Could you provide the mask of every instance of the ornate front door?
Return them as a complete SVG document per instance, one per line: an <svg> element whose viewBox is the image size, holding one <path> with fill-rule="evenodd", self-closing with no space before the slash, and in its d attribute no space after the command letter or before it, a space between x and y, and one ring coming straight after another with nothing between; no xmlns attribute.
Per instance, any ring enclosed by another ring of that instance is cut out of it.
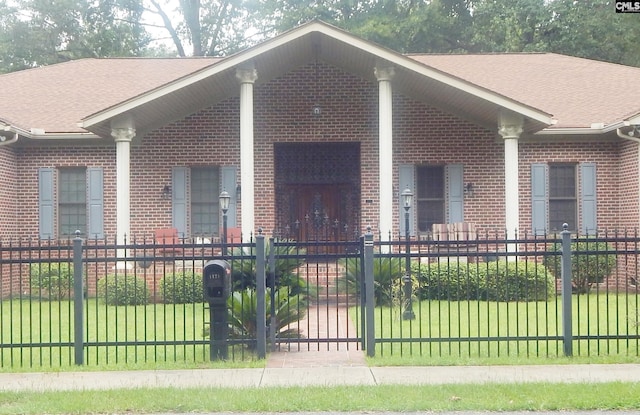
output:
<svg viewBox="0 0 640 415"><path fill-rule="evenodd" d="M277 232L279 236L304 241L349 241L357 239L360 229L359 145L355 143L330 143L290 144L276 145L276 196Z"/></svg>

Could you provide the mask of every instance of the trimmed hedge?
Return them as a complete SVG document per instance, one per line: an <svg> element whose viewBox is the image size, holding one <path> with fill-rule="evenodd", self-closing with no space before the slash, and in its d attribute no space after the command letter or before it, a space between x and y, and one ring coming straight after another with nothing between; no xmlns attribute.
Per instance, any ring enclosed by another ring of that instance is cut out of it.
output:
<svg viewBox="0 0 640 415"><path fill-rule="evenodd" d="M573 292L580 294L585 294L589 292L593 284L601 283L612 273L616 266L616 255L611 253L612 247L606 242L586 239L571 243L571 260L572 282ZM555 243L550 247L549 252L554 254L545 256L544 264L559 280L561 277L561 256L558 254L562 249L561 243Z"/></svg>
<svg viewBox="0 0 640 415"><path fill-rule="evenodd" d="M455 301L462 300L470 300L479 298L477 279L474 272L475 267L469 267L463 263L447 263L441 264L437 263L423 264L412 262L412 274L418 276L419 286L416 291L416 295L420 299L451 300Z"/></svg>
<svg viewBox="0 0 640 415"><path fill-rule="evenodd" d="M419 283L416 293L419 299L446 300L456 301L467 300L506 301L546 301L554 294L553 280L543 265L530 261L520 261L514 262L498 261L478 264L450 263L412 264L412 272L418 275Z"/></svg>
<svg viewBox="0 0 640 415"><path fill-rule="evenodd" d="M177 304L196 303L200 303L204 302L203 283L202 274L196 273L192 271L183 271L165 275L160 281L160 288L162 296L164 302Z"/></svg>
<svg viewBox="0 0 640 415"><path fill-rule="evenodd" d="M74 276L73 265L66 263L34 263L30 265L30 284L32 291L37 291L40 299L59 300L69 298L73 290Z"/></svg>
<svg viewBox="0 0 640 415"><path fill-rule="evenodd" d="M546 269L543 265L530 261L520 261L514 262L499 261L489 263L485 266L478 267L477 280L484 299L490 301L546 301L554 294L553 277L548 274Z"/></svg>
<svg viewBox="0 0 640 415"><path fill-rule="evenodd" d="M144 279L133 275L107 275L98 282L98 295L105 300L106 305L144 305L149 303L149 293L148 288Z"/></svg>

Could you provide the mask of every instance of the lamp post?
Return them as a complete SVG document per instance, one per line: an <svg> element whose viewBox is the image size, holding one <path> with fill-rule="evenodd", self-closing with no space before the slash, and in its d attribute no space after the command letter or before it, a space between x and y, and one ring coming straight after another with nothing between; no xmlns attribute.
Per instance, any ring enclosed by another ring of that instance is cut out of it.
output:
<svg viewBox="0 0 640 415"><path fill-rule="evenodd" d="M223 231L222 238L223 248L222 252L225 257L227 254L227 214L229 206L230 201L230 197L229 193L224 189L219 196L219 204L223 214L222 216L223 222Z"/></svg>
<svg viewBox="0 0 640 415"><path fill-rule="evenodd" d="M410 223L409 213L412 204L413 194L411 190L407 187L402 191L401 196L402 203L405 211L405 244L406 242L405 251L406 258L405 267L405 274L403 278L404 286L405 309L404 309L402 317L405 320L411 320L416 318L412 308L412 293L411 270L410 247L410 236L409 221Z"/></svg>

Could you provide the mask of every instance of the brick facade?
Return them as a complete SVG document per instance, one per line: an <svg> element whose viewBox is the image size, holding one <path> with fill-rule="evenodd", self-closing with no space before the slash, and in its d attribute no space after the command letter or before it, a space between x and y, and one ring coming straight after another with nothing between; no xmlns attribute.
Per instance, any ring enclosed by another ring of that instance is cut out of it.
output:
<svg viewBox="0 0 640 415"><path fill-rule="evenodd" d="M275 227L274 169L274 142L360 142L361 187L361 229L371 226L377 231L378 215L378 85L331 66L320 64L309 64L264 84L256 84L254 93L256 226L268 232ZM504 206L504 146L497 133L429 105L395 93L394 98L394 172L394 198L398 191L398 165L403 164L464 164L464 183L474 183L474 196L465 198L465 220L476 223L482 229L503 229L505 220ZM171 183L171 171L174 166L240 166L239 125L239 98L231 97L210 107L135 139L131 148L131 234L138 236L151 235L154 229L171 226L171 201L161 198L162 187ZM104 138L104 144L82 145L67 145L38 142L0 147L0 172L3 182L0 192L0 236L36 236L38 232L38 197L37 170L42 167L88 166L104 168L104 219L106 235L114 235L116 230L115 147L111 138ZM542 162L593 162L597 164L598 222L600 228L636 227L639 221L638 202L638 144L627 141L583 141L574 139L566 142L521 140L520 149L520 228L529 230L531 218L530 183L530 164ZM320 115L312 115L313 106L321 107Z"/></svg>

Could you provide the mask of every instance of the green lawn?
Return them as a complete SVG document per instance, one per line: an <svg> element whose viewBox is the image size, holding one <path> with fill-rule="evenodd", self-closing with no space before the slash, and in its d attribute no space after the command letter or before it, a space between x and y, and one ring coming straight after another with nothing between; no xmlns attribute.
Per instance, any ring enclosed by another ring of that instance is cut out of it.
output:
<svg viewBox="0 0 640 415"><path fill-rule="evenodd" d="M597 384L556 384L535 383L527 384L436 385L428 386L374 386L286 388L216 389L145 389L98 391L0 393L0 414L60 414L171 413L175 412L192 413L229 412L234 413L250 412L254 413L275 412L346 412L395 411L399 412L452 411L487 411L634 410L640 409L640 384L619 383Z"/></svg>
<svg viewBox="0 0 640 415"><path fill-rule="evenodd" d="M421 365L547 363L565 363L562 344L556 337L561 335L560 298L545 302L517 302L504 303L476 301L424 301L413 304L416 320L402 321L400 306L375 309L377 346L375 358L369 360L371 365ZM203 304L152 304L144 306L108 306L95 298L85 302L86 340L85 368L94 369L213 367L208 357L208 344L194 344L205 340L205 323L208 319L208 311ZM0 343L17 345L33 342L41 345L35 348L0 348L0 370L74 370L73 355L73 303L69 301L56 302L20 300L14 299L0 302ZM573 333L577 336L593 336L592 340L575 340L573 344L574 358L568 361L609 362L639 362L639 338L638 311L640 307L640 296L600 293L573 297L574 316ZM264 364L243 346L237 345L230 349L230 362L222 365L259 367ZM628 340L605 338L606 335L623 336L627 334L637 337ZM143 345L152 342L165 343L158 345ZM522 340L509 339L516 336L526 338ZM490 341L496 337L502 337L502 341ZM359 311L353 308L352 317Z"/></svg>
<svg viewBox="0 0 640 415"><path fill-rule="evenodd" d="M531 362L543 357L543 362L564 360L563 343L555 338L562 336L561 301L559 297L546 302L428 301L414 303L413 308L416 316L415 320L401 320L402 311L400 306L377 308L375 312L377 345L375 358L370 360L372 364L393 365L481 364L488 358L494 364L500 363L511 364L515 361ZM573 340L573 358L595 359L605 362L622 362L637 361L640 348L638 314L640 307L640 297L636 295L598 293L589 295L573 296L573 336L590 336L594 339ZM636 339L608 339L604 336L624 336L628 334ZM420 343L410 339L424 339ZM524 340L513 340L515 336ZM501 341L490 340L501 337Z"/></svg>
<svg viewBox="0 0 640 415"><path fill-rule="evenodd" d="M211 367L208 344L193 344L205 340L205 321L209 320L208 311L203 304L152 304L144 306L108 306L99 300L90 299L85 302L86 332L84 338L86 343L85 364L94 370L98 367L114 369L146 367L152 363L154 368L195 367L206 366ZM37 343L42 347L26 348L0 348L0 362L3 370L30 369L45 369L53 367L75 369L73 348L69 346L73 343L73 301L33 301L12 299L3 301L0 308L0 344L16 344ZM229 354L236 366L252 366L261 365L245 347L238 345L230 348ZM146 343L160 342L166 344L154 345L142 345Z"/></svg>

